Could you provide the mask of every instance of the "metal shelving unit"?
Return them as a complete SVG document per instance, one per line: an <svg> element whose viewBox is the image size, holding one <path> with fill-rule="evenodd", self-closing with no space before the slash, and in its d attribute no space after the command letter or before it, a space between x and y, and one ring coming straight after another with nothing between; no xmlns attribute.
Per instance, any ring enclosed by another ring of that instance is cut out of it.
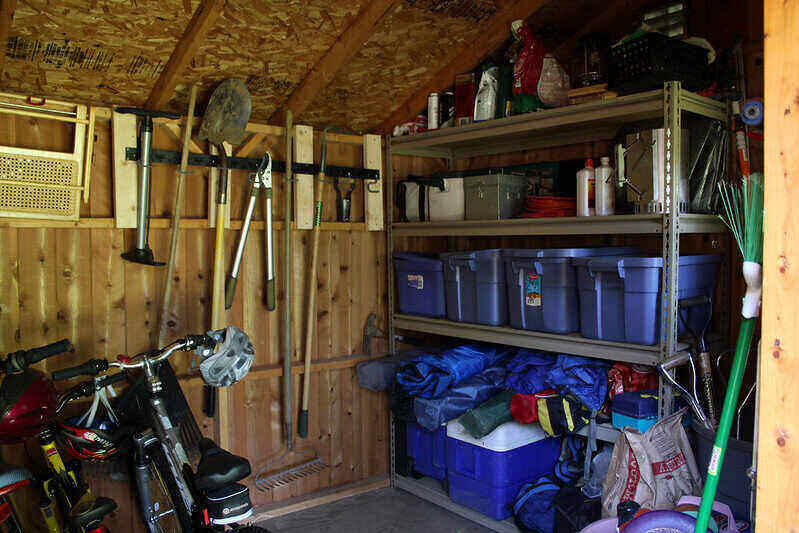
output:
<svg viewBox="0 0 799 533"><path fill-rule="evenodd" d="M387 142L387 162L393 154L445 158L452 163L457 159L573 144L613 138L623 126L638 125L643 129L663 126L666 138L663 213L604 217L531 219L429 223L393 223L393 186L388 190L389 220L387 239L389 274L389 335L391 350L396 348L395 330L400 329L563 353L568 353L652 365L686 348L677 341L677 278L680 234L697 233L725 233L725 227L713 215L679 214L680 157L683 113L689 113L701 117L728 122L725 104L683 90L678 82L669 82L660 90L560 108L392 139ZM599 234L658 234L662 236L663 271L661 297L661 343L655 347L590 340L577 335L559 335L430 319L393 313L395 284L392 258L395 237L527 236L542 235L594 235ZM399 479L394 470L393 423L392 426L392 483L448 508L439 495L433 496L430 491L407 489L408 479ZM672 403L671 390L660 382L659 409L661 417L669 414ZM607 439L615 438L616 433L602 431ZM387 179L393 185L390 164Z"/></svg>
<svg viewBox="0 0 799 533"><path fill-rule="evenodd" d="M497 327L477 324L456 322L410 315L395 314L393 320L395 328L431 334L493 343L544 351L563 353L654 366L660 359L660 347L589 339L575 333L563 335L516 329L508 327ZM677 344L677 352L688 347L684 344Z"/></svg>

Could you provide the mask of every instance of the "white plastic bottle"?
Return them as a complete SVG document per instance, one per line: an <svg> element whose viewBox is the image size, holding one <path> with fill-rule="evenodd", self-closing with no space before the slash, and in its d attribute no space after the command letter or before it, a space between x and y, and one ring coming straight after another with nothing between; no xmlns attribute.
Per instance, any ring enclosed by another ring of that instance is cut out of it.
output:
<svg viewBox="0 0 799 533"><path fill-rule="evenodd" d="M586 159L584 168L577 172L577 199L576 201L577 205L576 212L577 216L591 216L595 215L595 207L594 203L595 195L595 171L592 159Z"/></svg>
<svg viewBox="0 0 799 533"><path fill-rule="evenodd" d="M601 165L595 170L595 205L596 215L601 216L609 216L615 214L615 187L613 177L613 168L609 165L610 159L605 156L601 158Z"/></svg>

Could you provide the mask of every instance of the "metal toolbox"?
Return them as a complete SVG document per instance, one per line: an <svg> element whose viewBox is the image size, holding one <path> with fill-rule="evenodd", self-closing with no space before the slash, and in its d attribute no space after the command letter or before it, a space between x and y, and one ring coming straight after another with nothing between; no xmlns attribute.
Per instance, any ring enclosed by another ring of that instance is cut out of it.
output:
<svg viewBox="0 0 799 533"><path fill-rule="evenodd" d="M523 210L527 195L527 176L508 174L488 174L477 176L471 176L464 178L465 201L465 219L470 220L492 220L512 218L519 215Z"/></svg>

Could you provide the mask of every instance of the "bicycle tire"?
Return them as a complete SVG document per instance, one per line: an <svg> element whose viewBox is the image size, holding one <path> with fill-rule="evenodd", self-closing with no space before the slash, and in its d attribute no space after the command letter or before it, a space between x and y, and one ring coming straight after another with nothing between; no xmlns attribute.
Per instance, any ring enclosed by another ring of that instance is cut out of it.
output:
<svg viewBox="0 0 799 533"><path fill-rule="evenodd" d="M165 506L173 509L174 513L161 519L151 526L145 523L145 527L152 533L192 533L194 530L190 511L184 505L177 485L171 474L164 452L159 443L148 448L148 466L150 477L150 498L157 512L163 512ZM143 520L145 515L143 511L141 515Z"/></svg>

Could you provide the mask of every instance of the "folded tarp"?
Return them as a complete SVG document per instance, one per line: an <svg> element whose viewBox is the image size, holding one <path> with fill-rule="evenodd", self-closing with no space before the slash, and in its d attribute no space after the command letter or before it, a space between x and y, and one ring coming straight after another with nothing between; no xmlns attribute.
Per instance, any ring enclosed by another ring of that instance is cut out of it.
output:
<svg viewBox="0 0 799 533"><path fill-rule="evenodd" d="M607 391L607 375L611 365L607 362L578 356L559 354L555 365L548 374L547 379L550 385L562 393L569 392L579 399L583 404L593 410L600 410L605 399Z"/></svg>
<svg viewBox="0 0 799 533"><path fill-rule="evenodd" d="M377 392L381 392L389 389L395 378L397 371L405 364L411 361L423 353L431 353L420 350L409 350L398 354L367 361L358 364L356 370L358 381L360 386L369 390Z"/></svg>
<svg viewBox="0 0 799 533"><path fill-rule="evenodd" d="M547 379L549 373L556 361L557 355L550 353L536 352L522 348L506 365L506 387L520 394L533 394L550 388Z"/></svg>
<svg viewBox="0 0 799 533"><path fill-rule="evenodd" d="M414 411L418 425L429 431L433 431L437 429L443 424L460 416L467 411L481 404L503 390L506 372L504 367L492 367L470 377L455 385L438 397L434 398L426 398L418 397L414 398Z"/></svg>
<svg viewBox="0 0 799 533"><path fill-rule="evenodd" d="M449 388L478 373L490 367L503 363L504 359L516 352L506 347L483 344L470 344L443 351L440 355L424 354L418 357L411 363L401 368L397 374L397 382L409 395L426 398L433 398L441 395Z"/></svg>
<svg viewBox="0 0 799 533"><path fill-rule="evenodd" d="M500 425L513 420L510 408L510 402L515 393L506 390L483 403L479 406L464 413L458 420L474 439L481 439L490 433Z"/></svg>

